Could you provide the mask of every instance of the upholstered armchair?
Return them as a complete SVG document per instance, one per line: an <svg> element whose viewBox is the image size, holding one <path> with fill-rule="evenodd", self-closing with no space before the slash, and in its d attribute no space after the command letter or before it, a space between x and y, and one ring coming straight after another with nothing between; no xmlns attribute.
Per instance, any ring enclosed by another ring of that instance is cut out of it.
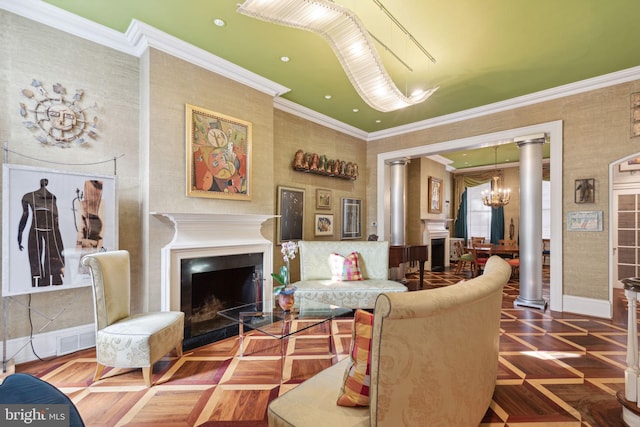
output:
<svg viewBox="0 0 640 427"><path fill-rule="evenodd" d="M118 368L142 368L145 384L150 387L153 364L174 348L178 356L182 356L182 342L184 334L184 313L175 311L165 312L153 312L131 315L130 310L130 260L129 253L123 250L86 255L82 260L82 264L89 267L92 277L95 308L96 332L96 351L97 363L94 381L99 380L106 366Z"/></svg>

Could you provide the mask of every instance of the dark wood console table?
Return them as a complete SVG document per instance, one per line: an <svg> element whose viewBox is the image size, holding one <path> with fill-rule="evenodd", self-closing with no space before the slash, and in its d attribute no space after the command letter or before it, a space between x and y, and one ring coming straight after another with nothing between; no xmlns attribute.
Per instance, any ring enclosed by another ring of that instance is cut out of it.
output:
<svg viewBox="0 0 640 427"><path fill-rule="evenodd" d="M402 263L414 261L418 261L420 268L420 279L419 288L423 289L424 269L424 265L428 258L428 249L426 245L403 245L401 246L390 246L389 255L389 268L397 267Z"/></svg>

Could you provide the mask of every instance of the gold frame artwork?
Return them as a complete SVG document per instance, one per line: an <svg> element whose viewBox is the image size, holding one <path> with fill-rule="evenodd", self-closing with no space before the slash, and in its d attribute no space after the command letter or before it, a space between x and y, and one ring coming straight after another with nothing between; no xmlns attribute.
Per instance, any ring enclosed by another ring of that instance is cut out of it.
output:
<svg viewBox="0 0 640 427"><path fill-rule="evenodd" d="M442 179L437 178L429 176L428 181L428 198L429 202L428 211L430 213L442 213L442 202L443 198L442 183Z"/></svg>
<svg viewBox="0 0 640 427"><path fill-rule="evenodd" d="M191 105L186 104L186 191L188 197L214 198L240 200L251 200L252 176L251 178L252 162L251 146L252 140L252 123Z"/></svg>
<svg viewBox="0 0 640 427"><path fill-rule="evenodd" d="M333 205L333 196L331 190L317 188L316 191L316 209L332 209Z"/></svg>

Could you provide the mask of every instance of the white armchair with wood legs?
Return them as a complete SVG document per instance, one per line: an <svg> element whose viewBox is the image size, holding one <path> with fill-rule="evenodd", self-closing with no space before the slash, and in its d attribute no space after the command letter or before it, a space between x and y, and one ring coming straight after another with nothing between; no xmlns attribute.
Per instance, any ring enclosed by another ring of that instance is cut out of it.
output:
<svg viewBox="0 0 640 427"><path fill-rule="evenodd" d="M88 255L82 259L82 264L89 267L92 277L95 308L96 332L96 354L97 364L94 381L99 380L106 366L118 368L142 368L144 380L147 387L151 386L152 365L175 348L177 355L182 356L182 344L184 333L184 313L180 311L154 312L130 314L130 257L127 251L119 250Z"/></svg>

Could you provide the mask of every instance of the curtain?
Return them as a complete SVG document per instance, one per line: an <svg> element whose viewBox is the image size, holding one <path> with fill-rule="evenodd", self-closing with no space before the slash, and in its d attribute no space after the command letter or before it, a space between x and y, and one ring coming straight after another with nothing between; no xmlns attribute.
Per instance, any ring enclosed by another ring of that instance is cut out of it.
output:
<svg viewBox="0 0 640 427"><path fill-rule="evenodd" d="M491 223L491 238L490 240L492 244L498 244L500 239L504 239L504 209L502 206L497 208L492 208Z"/></svg>
<svg viewBox="0 0 640 427"><path fill-rule="evenodd" d="M467 209L467 193L466 189L461 193L461 198L457 213L457 217L454 224L454 237L463 238L465 243L467 240L467 225L466 221Z"/></svg>

